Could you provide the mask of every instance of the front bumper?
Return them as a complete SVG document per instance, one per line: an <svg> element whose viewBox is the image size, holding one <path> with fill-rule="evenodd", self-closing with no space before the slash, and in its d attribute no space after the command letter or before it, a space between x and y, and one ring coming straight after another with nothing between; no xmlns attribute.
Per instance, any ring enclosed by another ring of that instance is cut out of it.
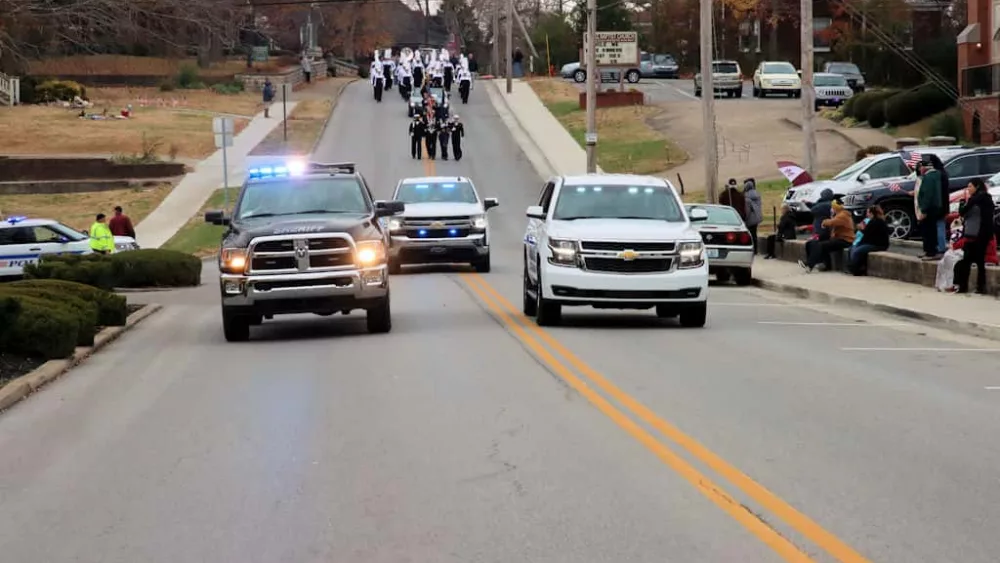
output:
<svg viewBox="0 0 1000 563"><path fill-rule="evenodd" d="M706 251L709 256L708 259L710 273L720 270L734 268L751 268L753 263L754 255L752 248L736 248L724 246L718 246L706 245ZM717 255L711 256L713 250Z"/></svg>
<svg viewBox="0 0 1000 563"><path fill-rule="evenodd" d="M389 260L395 264L419 264L473 262L489 254L489 248L485 233L475 233L465 237L455 238L414 238L393 235L390 240L389 251Z"/></svg>
<svg viewBox="0 0 1000 563"><path fill-rule="evenodd" d="M715 92L735 90L742 90L744 84L740 81L721 81L717 80L713 82L713 88ZM696 89L702 89L702 84L699 80L696 84Z"/></svg>
<svg viewBox="0 0 1000 563"><path fill-rule="evenodd" d="M697 269L673 269L668 272L649 274L619 274L587 271L576 268L548 265L544 266L541 291L544 298L566 305L623 306L640 305L702 303L707 301L709 268L707 262Z"/></svg>
<svg viewBox="0 0 1000 563"><path fill-rule="evenodd" d="M825 97L821 98L817 97L815 101L816 105L819 106L838 107L844 104L850 98L840 97Z"/></svg>
<svg viewBox="0 0 1000 563"><path fill-rule="evenodd" d="M312 313L332 313L340 311L367 308L377 305L389 292L387 269L385 264L377 267L353 270L274 275L220 274L220 289L223 308L235 308L261 315Z"/></svg>

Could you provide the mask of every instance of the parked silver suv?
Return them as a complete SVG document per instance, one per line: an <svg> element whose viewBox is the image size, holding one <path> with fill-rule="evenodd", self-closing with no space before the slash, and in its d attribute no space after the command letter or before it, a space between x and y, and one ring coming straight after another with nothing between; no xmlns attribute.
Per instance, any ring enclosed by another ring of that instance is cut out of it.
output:
<svg viewBox="0 0 1000 563"><path fill-rule="evenodd" d="M712 68L713 72L712 76L714 92L724 93L732 97L741 98L743 90L743 78L741 69L738 62L730 60L712 61ZM701 96L702 92L702 75L699 73L694 76L694 90L695 96Z"/></svg>

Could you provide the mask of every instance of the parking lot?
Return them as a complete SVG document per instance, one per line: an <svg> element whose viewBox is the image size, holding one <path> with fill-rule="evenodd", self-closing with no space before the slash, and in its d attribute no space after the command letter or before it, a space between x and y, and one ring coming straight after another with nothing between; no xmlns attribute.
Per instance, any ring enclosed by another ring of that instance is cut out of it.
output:
<svg viewBox="0 0 1000 563"><path fill-rule="evenodd" d="M694 94L693 79L660 79L644 78L635 84L626 84L626 88L634 88L648 94L650 103L659 103L698 100ZM759 101L752 97L752 85L750 81L744 81L744 87L741 99L733 99L717 95L717 99L735 102L747 101ZM801 100L772 95L766 99L784 101L792 107L801 107ZM615 83L605 82L601 88L606 89L615 87ZM585 84L578 84L581 90L585 89Z"/></svg>

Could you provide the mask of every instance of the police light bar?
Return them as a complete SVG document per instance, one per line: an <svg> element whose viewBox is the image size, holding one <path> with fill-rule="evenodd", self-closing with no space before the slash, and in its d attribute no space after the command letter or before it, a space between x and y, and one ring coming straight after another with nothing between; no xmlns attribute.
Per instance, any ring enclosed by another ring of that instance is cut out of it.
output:
<svg viewBox="0 0 1000 563"><path fill-rule="evenodd" d="M27 220L27 217L23 216L13 216L6 219L6 222L12 225L14 225L20 222Z"/></svg>
<svg viewBox="0 0 1000 563"><path fill-rule="evenodd" d="M247 156L247 177L253 179L294 176L301 175L306 171L308 164L303 158L299 158L286 156Z"/></svg>

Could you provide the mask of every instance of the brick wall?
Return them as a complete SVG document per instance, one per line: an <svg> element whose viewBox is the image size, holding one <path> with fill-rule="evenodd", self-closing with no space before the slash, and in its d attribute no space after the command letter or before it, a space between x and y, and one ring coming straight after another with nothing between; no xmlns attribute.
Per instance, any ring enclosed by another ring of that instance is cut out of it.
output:
<svg viewBox="0 0 1000 563"><path fill-rule="evenodd" d="M997 127L1000 122L1000 95L992 95L972 98L963 98L963 113L964 129L967 137L974 142L981 144L993 144L1000 141L1000 135L998 135ZM980 118L980 139L975 139L973 125L973 114L978 111Z"/></svg>
<svg viewBox="0 0 1000 563"><path fill-rule="evenodd" d="M269 78L279 92L281 84L288 84L293 90L305 81L304 74L300 66L296 66L283 72L272 73L248 74L242 74L236 75L236 79L243 83L245 90L250 91L262 91L264 82ZM312 80L324 79L327 75L327 63L323 60L314 60L312 63Z"/></svg>

